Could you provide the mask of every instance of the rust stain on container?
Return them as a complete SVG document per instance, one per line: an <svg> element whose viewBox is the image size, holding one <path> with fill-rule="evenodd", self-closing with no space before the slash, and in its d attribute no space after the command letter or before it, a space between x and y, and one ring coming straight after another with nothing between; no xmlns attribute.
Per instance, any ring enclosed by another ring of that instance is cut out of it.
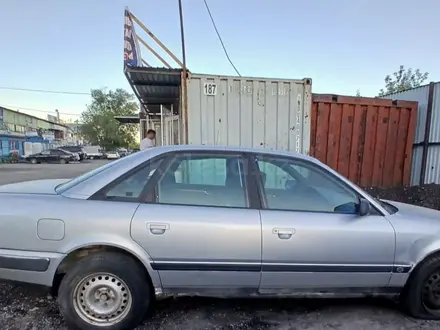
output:
<svg viewBox="0 0 440 330"><path fill-rule="evenodd" d="M364 186L387 187L410 184L411 159L415 130L418 103L410 101L395 101L386 99L342 96L336 95L313 94L313 99L311 115L311 154L357 184Z"/></svg>

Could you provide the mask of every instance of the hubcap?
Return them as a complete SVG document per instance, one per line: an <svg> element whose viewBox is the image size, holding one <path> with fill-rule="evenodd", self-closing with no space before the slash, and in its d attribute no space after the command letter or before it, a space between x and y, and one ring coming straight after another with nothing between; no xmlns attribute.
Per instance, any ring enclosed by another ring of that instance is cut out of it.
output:
<svg viewBox="0 0 440 330"><path fill-rule="evenodd" d="M122 321L128 313L132 304L132 295L127 285L117 276L107 273L91 274L82 280L75 288L73 300L75 310L80 317L89 324L100 326L108 326Z"/></svg>
<svg viewBox="0 0 440 330"><path fill-rule="evenodd" d="M440 315L440 273L437 271L431 275L425 283L423 290L422 299L424 306L431 314L435 314Z"/></svg>

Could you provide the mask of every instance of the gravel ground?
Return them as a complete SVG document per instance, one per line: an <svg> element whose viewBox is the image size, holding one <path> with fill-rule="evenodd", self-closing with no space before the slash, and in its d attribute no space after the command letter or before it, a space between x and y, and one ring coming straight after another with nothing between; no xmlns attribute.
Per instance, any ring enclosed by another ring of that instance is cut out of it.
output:
<svg viewBox="0 0 440 330"><path fill-rule="evenodd" d="M141 326L137 330L157 329L166 330L204 329L241 330L249 329L312 330L335 329L341 330L418 329L440 329L440 322L416 320L405 316L393 302L383 299L361 299L325 300L313 299L305 300L275 299L253 300L223 300L191 298L159 300L155 309ZM26 285L19 285L7 283L0 283L0 330L67 330L58 311L55 299L49 296L43 288ZM57 165L44 164L36 165L22 164L0 165L0 184L36 179L65 178L73 177L103 164L104 160L77 164ZM440 209L440 186L426 185L427 186L393 189L367 189L374 196Z"/></svg>
<svg viewBox="0 0 440 330"><path fill-rule="evenodd" d="M372 195L376 197L377 196L383 199L393 200L405 203L412 204L435 209L440 210L440 185L432 184L417 186L410 186L397 188L383 189L367 188L366 190Z"/></svg>
<svg viewBox="0 0 440 330"><path fill-rule="evenodd" d="M263 300L223 300L192 298L180 298L160 301L153 312L137 330L159 329L164 330L209 330L213 329L224 330L255 330L259 329L300 330L312 330L335 329L341 330L426 329L440 329L440 322L415 320L404 316L391 301L374 299L322 300L315 299L303 300L277 299ZM56 301L48 296L43 289L37 287L2 284L0 288L0 330L67 330L58 311Z"/></svg>

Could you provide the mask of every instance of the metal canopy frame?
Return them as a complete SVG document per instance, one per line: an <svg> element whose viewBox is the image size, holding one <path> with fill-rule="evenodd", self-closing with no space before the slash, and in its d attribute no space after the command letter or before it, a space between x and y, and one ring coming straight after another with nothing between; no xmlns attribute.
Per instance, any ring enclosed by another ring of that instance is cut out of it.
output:
<svg viewBox="0 0 440 330"><path fill-rule="evenodd" d="M138 51L138 63L136 67L124 65L124 73L132 89L140 103L140 109L139 116L133 116L115 117L121 124L131 124L135 123L140 124L141 139L145 136L146 132L149 128L155 128L160 131L159 135L162 144L172 141L180 143L181 137L181 124L186 131L187 113L187 86L188 88L186 61L181 61L146 26L132 13L126 7L126 15L129 14L131 21L137 24L175 63L176 67L172 67L159 53L155 51L152 45L135 33L136 40L147 49L149 53L154 55L165 67L151 67L149 59L148 61L141 57L141 53ZM174 128L176 122L178 124L177 130ZM178 133L177 140L175 134ZM131 33L134 33L134 27Z"/></svg>
<svg viewBox="0 0 440 330"><path fill-rule="evenodd" d="M133 91L139 100L142 106L142 111L151 114L156 114L160 113L160 105L172 105L175 114L180 114L180 103L186 104L184 99L187 93L181 93L182 89L186 91L187 78L183 79L183 74L186 74L187 70L183 62L146 26L132 13L128 10L131 20L136 23L174 62L177 68L169 64L159 53L155 51L151 45L136 33L136 39L147 49L150 54L154 55L165 67L152 67L146 59L139 58L140 63L146 66L131 67L124 64L124 73Z"/></svg>

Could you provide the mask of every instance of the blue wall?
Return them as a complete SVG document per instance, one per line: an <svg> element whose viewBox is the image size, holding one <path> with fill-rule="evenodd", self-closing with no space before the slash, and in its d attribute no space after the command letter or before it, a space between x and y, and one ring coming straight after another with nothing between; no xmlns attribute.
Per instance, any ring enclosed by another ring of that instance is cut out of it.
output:
<svg viewBox="0 0 440 330"><path fill-rule="evenodd" d="M25 139L24 137L10 136L4 135L0 135L0 157L2 157L9 156L12 150L16 150L15 149L11 149L11 147L16 148L18 147L19 154L22 155L24 151L23 146Z"/></svg>
<svg viewBox="0 0 440 330"><path fill-rule="evenodd" d="M26 137L26 142L41 143L47 143L48 145L49 141L50 140L46 140L39 136L34 136L30 137Z"/></svg>

